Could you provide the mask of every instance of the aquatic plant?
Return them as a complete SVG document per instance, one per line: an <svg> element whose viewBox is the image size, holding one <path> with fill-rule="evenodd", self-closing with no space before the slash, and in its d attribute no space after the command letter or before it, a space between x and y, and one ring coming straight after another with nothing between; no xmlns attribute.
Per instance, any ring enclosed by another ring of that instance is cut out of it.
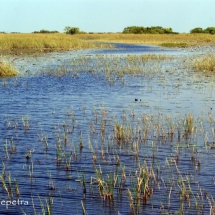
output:
<svg viewBox="0 0 215 215"><path fill-rule="evenodd" d="M205 53L203 57L198 57L194 59L192 64L194 69L197 70L202 71L206 71L215 72L215 55L210 53L206 54Z"/></svg>
<svg viewBox="0 0 215 215"><path fill-rule="evenodd" d="M0 59L0 77L4 77L15 76L19 74L18 70L13 67L10 63L4 60Z"/></svg>

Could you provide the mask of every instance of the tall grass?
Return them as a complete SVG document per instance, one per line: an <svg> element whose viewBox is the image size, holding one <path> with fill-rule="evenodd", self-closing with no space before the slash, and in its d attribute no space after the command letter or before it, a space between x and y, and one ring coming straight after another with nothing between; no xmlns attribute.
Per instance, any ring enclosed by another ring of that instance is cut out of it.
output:
<svg viewBox="0 0 215 215"><path fill-rule="evenodd" d="M215 72L215 54L209 54L211 53L207 54L200 58L195 59L193 63L193 68L197 70L204 71L208 71Z"/></svg>
<svg viewBox="0 0 215 215"><path fill-rule="evenodd" d="M174 35L168 34L138 34L86 34L84 35L74 35L74 37L81 39L88 40L111 42L133 43L138 44L149 44L160 45L164 43L184 43L188 44L185 46L195 46L210 45L214 45L215 43L215 39L214 35L206 34L178 34Z"/></svg>
<svg viewBox="0 0 215 215"><path fill-rule="evenodd" d="M215 39L214 35L204 34L186 34L168 35L146 34L82 34L72 35L57 33L59 34L0 34L0 52L6 52L17 51L17 54L21 53L28 50L29 52L42 51L72 50L81 49L97 48L112 47L109 45L102 42L116 42L127 43L146 44L150 44L166 46L186 47L188 46L215 45Z"/></svg>
<svg viewBox="0 0 215 215"><path fill-rule="evenodd" d="M72 50L81 49L98 48L102 48L107 45L99 43L94 43L91 41L87 41L80 38L76 38L70 35L64 34L1 34L0 37L0 50L2 51L6 51L11 50L9 51L20 50L43 51Z"/></svg>
<svg viewBox="0 0 215 215"><path fill-rule="evenodd" d="M11 64L4 60L1 60L0 58L0 77L5 77L18 75L19 73Z"/></svg>

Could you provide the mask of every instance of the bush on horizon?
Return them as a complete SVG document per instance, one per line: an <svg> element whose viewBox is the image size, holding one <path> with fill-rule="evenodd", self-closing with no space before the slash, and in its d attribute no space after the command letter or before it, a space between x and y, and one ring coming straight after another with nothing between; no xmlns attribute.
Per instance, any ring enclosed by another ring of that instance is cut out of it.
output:
<svg viewBox="0 0 215 215"><path fill-rule="evenodd" d="M160 26L145 27L141 26L131 26L124 28L124 29L122 33L127 34L178 34L177 32L173 32L172 29L173 28L164 28Z"/></svg>
<svg viewBox="0 0 215 215"><path fill-rule="evenodd" d="M203 29L199 27L198 27L196 28L195 28L191 30L190 31L191 34L200 33L211 34L215 34L215 27L208 27L205 29Z"/></svg>

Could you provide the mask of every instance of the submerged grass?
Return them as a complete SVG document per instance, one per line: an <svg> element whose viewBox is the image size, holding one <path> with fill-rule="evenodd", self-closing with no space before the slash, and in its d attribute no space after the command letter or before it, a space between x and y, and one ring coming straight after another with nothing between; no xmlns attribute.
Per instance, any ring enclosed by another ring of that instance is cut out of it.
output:
<svg viewBox="0 0 215 215"><path fill-rule="evenodd" d="M37 135L40 141L47 144L38 144L34 141L35 151L17 144L17 151L23 154L20 163L27 162L19 171L28 170L24 174L32 180L22 181L22 174L18 174L17 180L12 181L10 172L6 171L2 162L0 178L3 188L2 199L15 197L26 197L25 190L29 188L34 195L38 194L44 198L38 196L37 208L41 210L41 214L51 214L59 209L59 197L54 199L51 194L55 192L62 196L62 210L65 204L65 213L67 213L67 203L72 213L75 213L75 206L71 208L71 202L73 205L75 198L79 203L78 209L82 209L83 214L87 214L87 210L96 209L98 200L102 197L104 202L102 206L104 210L109 207L112 213L114 212L111 204L114 203L114 210L118 209L116 204L122 204L124 210L133 214L153 213L158 214L184 214L188 213L195 214L209 212L208 207L214 211L214 201L207 184L201 184L202 189L208 188L202 196L199 174L200 167L208 164L209 156L214 156L214 121L211 111L205 118L195 116L192 112L185 115L176 114L172 117L163 113L146 113L141 110L141 114L134 112L134 107L130 106L130 115L123 107L123 115L110 111L103 105L92 109L92 116L86 114L91 111L83 105L83 112L80 108L76 111L72 109L65 114L66 120L62 123L52 124L52 116L48 121L51 126L49 135L44 135L37 123L29 125L29 118L22 117L18 120L10 121L9 117L2 127L10 131L2 137L10 140L11 153L16 153L16 147L12 140L21 136L20 143L24 143L25 139L29 136L33 139ZM43 73L47 75L66 75L70 73L75 76L80 72L89 72L93 74L104 73L107 80L111 80L121 78L127 75L138 76L149 78L157 78L156 74L167 74L171 72L161 68L166 61L172 58L168 56L151 54L149 55L129 55L117 56L111 55L83 56L79 57L75 56L68 65L63 65ZM1 156L2 160L7 162L9 169L17 175L16 171L11 165L8 145L6 140L4 152ZM48 171L49 177L40 176L42 171ZM81 171L81 177L74 174L84 167L86 170ZM88 134L89 149L84 146L87 141ZM76 189L67 189L67 183ZM209 142L203 140L206 136L210 137ZM207 177L214 180L212 174ZM47 184L48 193L43 184ZM199 157L201 152L202 162ZM74 182L80 182L81 186ZM50 128L43 125L45 129ZM124 195L127 191L128 196ZM198 154L198 163L196 162Z"/></svg>
<svg viewBox="0 0 215 215"><path fill-rule="evenodd" d="M11 64L4 60L0 60L0 77L2 77L15 76L19 74L19 73Z"/></svg>
<svg viewBox="0 0 215 215"><path fill-rule="evenodd" d="M134 109L130 107L132 114L127 113L124 108L122 114L118 114L117 120L114 112L106 112L107 108L103 105L93 109L91 113L98 115L95 120L94 115L85 121L84 128L76 119L72 134L67 128L71 128L73 122L70 122L71 115L77 116L77 112L72 111L67 115L68 119L55 130L54 136L49 139L57 142L56 147L59 160L56 160L53 152L54 146L50 143L50 150L43 154L44 146L40 145L35 146L36 150L33 159L39 163L31 161L30 165L24 165L27 175L31 177L30 182L25 182L23 187L21 177L14 179L14 184L11 175L4 163L0 166L2 170L0 176L0 180L4 191L3 198L11 198L15 196L22 198L24 186L32 186L32 182L37 186L42 186L33 182L33 178L39 177L41 173L37 171L38 165L41 169L47 160L52 163L47 170L49 177L43 177L43 183L47 183L49 194L43 198L38 196L37 209L40 209L42 214L53 214L55 210L59 207L59 199L52 197L52 192L60 192L61 186L65 186L64 181L68 181L78 189L73 192L78 192L77 198L80 202L79 207L85 215L90 208L90 205L85 202L89 201L92 205L96 204L97 200L103 198L104 205L104 209L109 207L112 202L127 204L127 208L123 209L131 214L139 214L148 213L156 202L161 203L160 212L164 214L172 214L174 213L185 214L188 210L197 215L199 210L206 212L214 207L211 202L213 198L205 192L203 197L201 188L205 188L203 184L199 185L196 169L208 162L203 159L201 165L195 161L198 153L198 159L208 151L202 143L202 138L207 132L209 137L214 131L209 129L208 125L210 116L206 115L206 118L199 119L190 112L184 116L178 115L170 116L159 112L158 114L144 113L134 113ZM82 152L75 149L81 148L78 143L86 142L86 134L89 134L89 151L86 146ZM83 161L78 163L82 155L86 159L90 159L86 162L92 162L87 170L78 171L87 164ZM86 132L80 133L87 128L91 129L90 125L93 121L96 132L94 133ZM68 190L63 187L64 193L71 195L72 190ZM45 135L38 135L41 141L46 141ZM184 165L189 165L189 173L185 172ZM5 162L9 160L11 156L2 156ZM69 181L68 174L72 172L73 179ZM104 120L104 126L99 126L102 119ZM72 147L72 138L77 144ZM104 130L106 135L101 135L100 131ZM51 166L56 164L57 171ZM163 151L164 147L168 147L168 151ZM22 150L19 144L17 146L19 151ZM20 131L26 129L21 125ZM201 148L202 152L196 150L196 148ZM209 157L213 150L206 155ZM64 196L72 201L68 195ZM13 123L7 122L6 125L10 125ZM81 116L86 116L84 111ZM67 163L69 168L64 168ZM153 212L158 215L158 210ZM66 175L61 174L66 171ZM76 182L81 182L79 186ZM8 150L5 146L4 151ZM77 175L74 174L77 169ZM91 156L94 158L90 161ZM92 206L94 210L96 206ZM71 209L73 213L75 209ZM98 146L96 140L99 142ZM125 159L129 156L128 160Z"/></svg>
<svg viewBox="0 0 215 215"><path fill-rule="evenodd" d="M113 55L107 55L85 56L77 57L72 59L70 65L66 64L57 66L56 68L50 69L46 69L41 71L43 74L53 76L62 76L70 74L77 77L79 73L84 72L88 72L94 75L105 75L105 79L113 84L117 79L123 81L124 81L125 76L129 75L131 76L152 77L153 74L161 70L161 66L165 61L169 61L173 59L171 56L164 55L148 54L143 54L141 55L121 55L117 56Z"/></svg>

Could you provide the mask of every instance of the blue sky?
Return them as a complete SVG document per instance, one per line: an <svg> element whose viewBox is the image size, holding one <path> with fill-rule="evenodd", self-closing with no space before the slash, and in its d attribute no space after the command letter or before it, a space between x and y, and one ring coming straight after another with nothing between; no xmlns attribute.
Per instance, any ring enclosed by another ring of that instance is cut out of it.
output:
<svg viewBox="0 0 215 215"><path fill-rule="evenodd" d="M88 32L121 32L125 27L134 25L148 27L153 26L172 27L174 31L181 32L189 32L192 28L199 27L205 28L208 27L215 26L215 14L214 10L215 6L215 0L0 0L0 31L11 32L20 32L27 33L42 29L51 30L56 30L63 32L64 26L69 26L78 27L82 30Z"/></svg>

